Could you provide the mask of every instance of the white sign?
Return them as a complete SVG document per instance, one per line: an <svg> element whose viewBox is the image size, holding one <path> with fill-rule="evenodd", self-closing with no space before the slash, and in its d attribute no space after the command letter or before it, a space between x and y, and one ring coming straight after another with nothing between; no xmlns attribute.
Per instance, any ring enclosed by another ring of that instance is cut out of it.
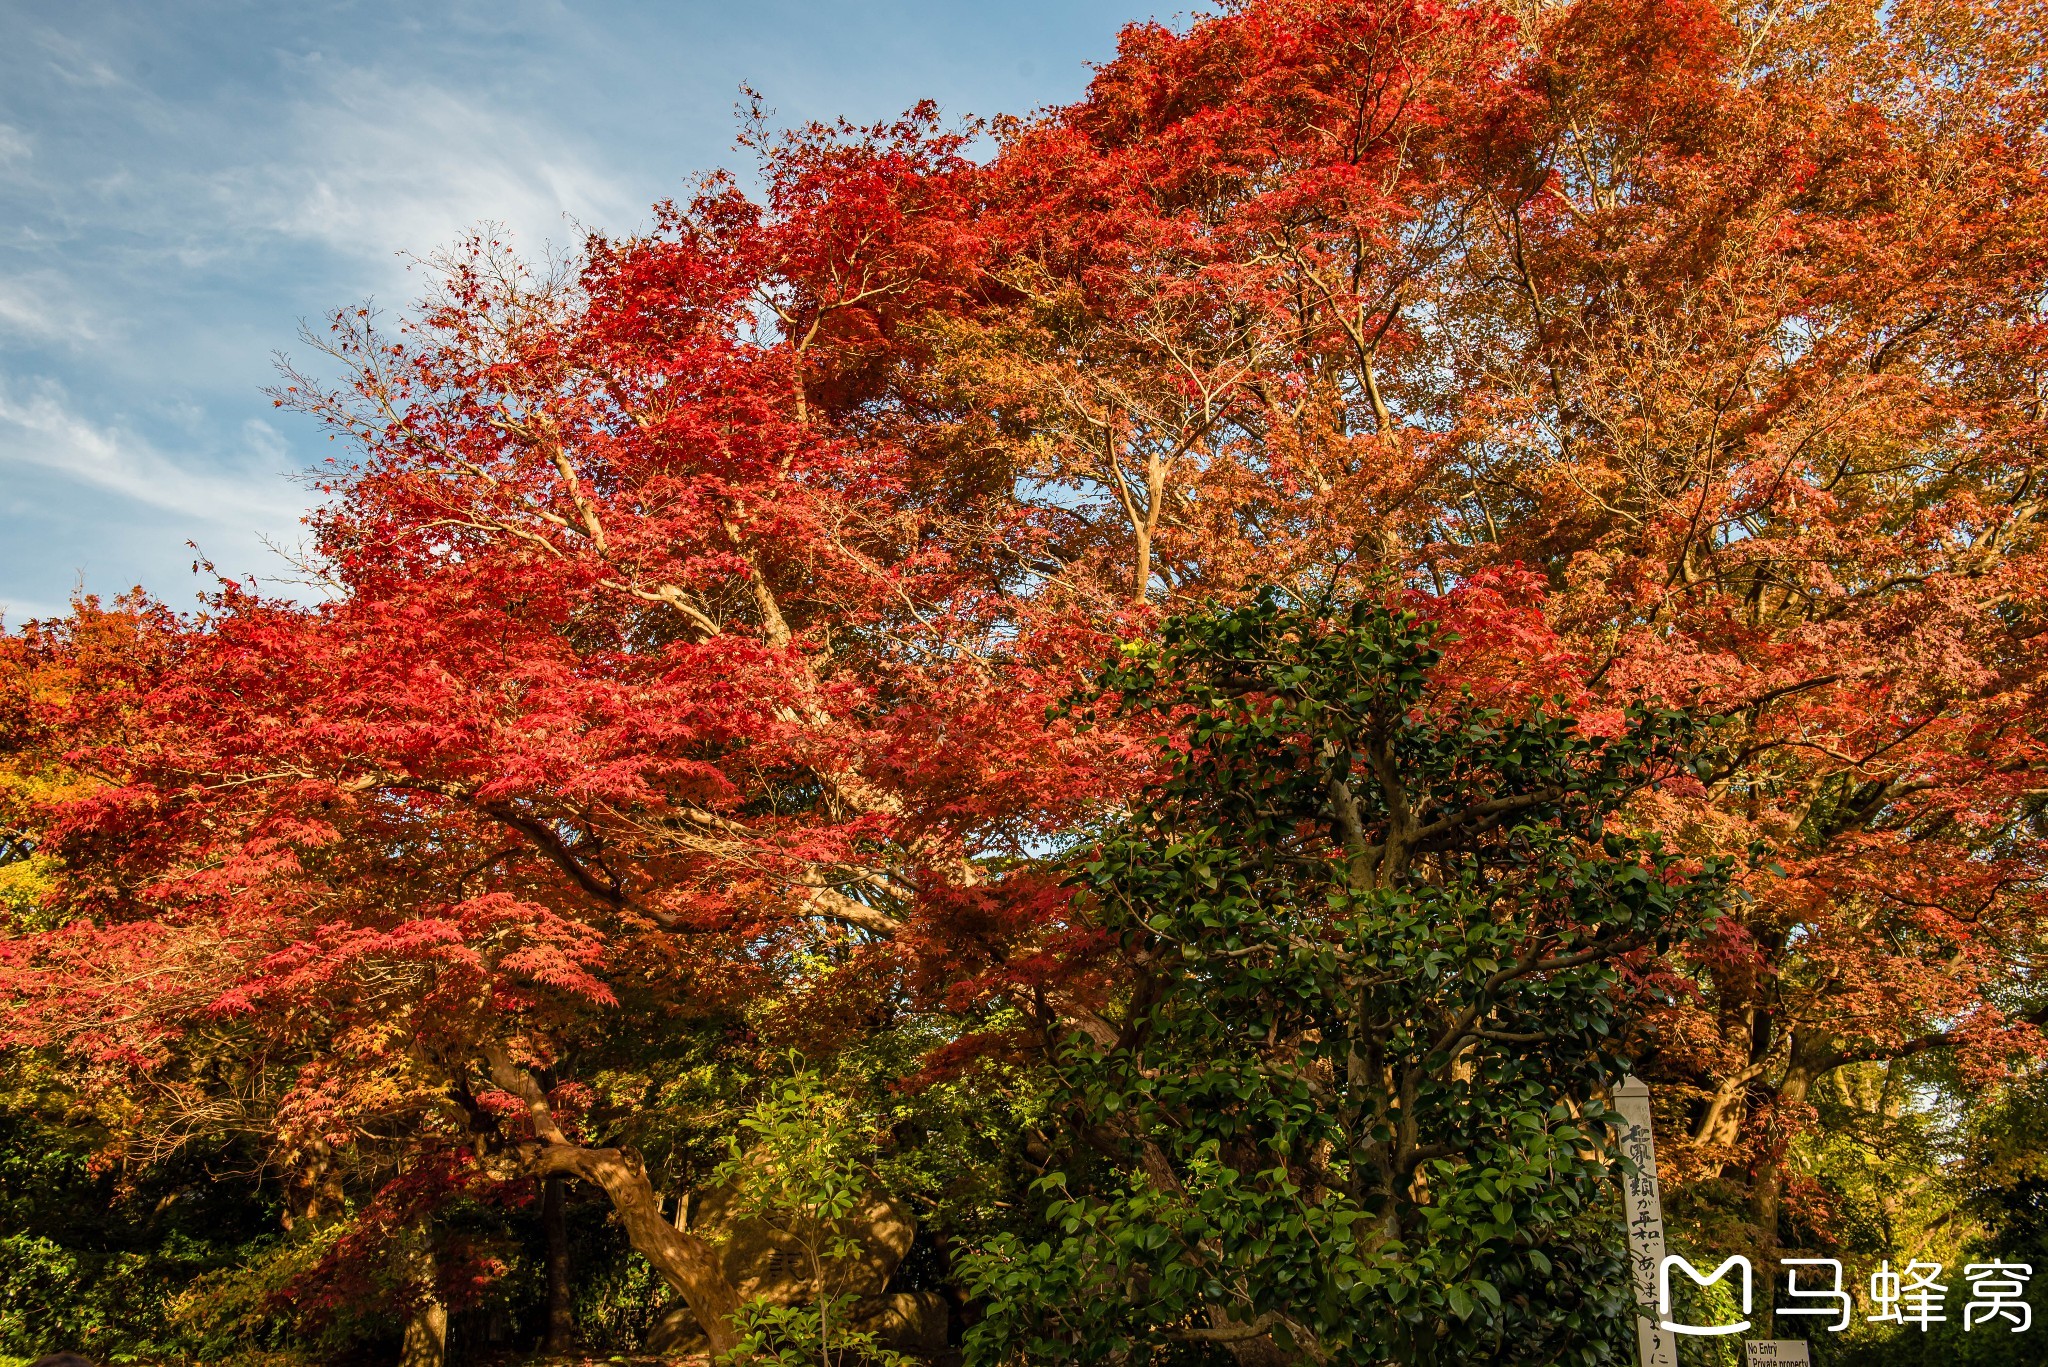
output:
<svg viewBox="0 0 2048 1367"><path fill-rule="evenodd" d="M1780 1364L1798 1364L1802 1367L1810 1367L1811 1360L1807 1342L1800 1340L1747 1340L1744 1345L1746 1358L1745 1367L1776 1367Z"/></svg>
<svg viewBox="0 0 2048 1367"><path fill-rule="evenodd" d="M1660 1299L1660 1282L1666 1258L1651 1117L1649 1088L1642 1081L1630 1076L1613 1092L1615 1107L1622 1117L1621 1150L1635 1171L1623 1175L1622 1187L1634 1297L1639 1307L1656 1306ZM1678 1367L1675 1336L1647 1315L1638 1314L1639 1367Z"/></svg>

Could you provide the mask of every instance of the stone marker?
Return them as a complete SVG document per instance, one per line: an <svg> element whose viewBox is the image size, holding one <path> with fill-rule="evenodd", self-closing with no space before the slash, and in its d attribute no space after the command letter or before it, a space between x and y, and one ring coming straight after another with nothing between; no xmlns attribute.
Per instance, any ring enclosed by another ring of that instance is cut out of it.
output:
<svg viewBox="0 0 2048 1367"><path fill-rule="evenodd" d="M1634 1296L1638 1307L1656 1306L1659 1298L1658 1273L1666 1254L1651 1119L1650 1093L1647 1085L1630 1075L1613 1093L1615 1108L1622 1115L1621 1150L1637 1170L1623 1178L1624 1209ZM1640 1367L1678 1367L1675 1335L1660 1327L1654 1318L1639 1314L1637 1319Z"/></svg>

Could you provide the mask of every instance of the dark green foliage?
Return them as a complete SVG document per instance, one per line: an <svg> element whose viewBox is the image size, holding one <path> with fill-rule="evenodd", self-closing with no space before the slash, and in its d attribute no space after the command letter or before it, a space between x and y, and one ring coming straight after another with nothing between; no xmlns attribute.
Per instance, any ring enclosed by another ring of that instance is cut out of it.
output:
<svg viewBox="0 0 2048 1367"><path fill-rule="evenodd" d="M1587 1223L1609 1175L1601 1090L1621 1072L1618 1032L1643 999L1625 965L1698 933L1712 919L1726 882L1720 864L1692 870L1609 824L1629 795L1686 762L1688 723L1676 713L1631 712L1621 736L1590 738L1553 704L1491 711L1441 679L1433 627L1408 613L1293 603L1270 591L1250 605L1171 621L1157 650L1133 647L1101 680L1127 710L1175 720L1169 775L1140 810L1108 832L1078 878L1097 925L1119 945L1129 981L1113 1040L1075 1041L1057 1079L1071 1142L1038 1186L1045 1222L1036 1236L997 1238L968 1271L989 1312L969 1343L979 1360L1099 1360L1138 1345L1162 1351L1256 1335L1316 1349L1332 1362L1614 1362L1626 1313L1610 1222Z"/></svg>
<svg viewBox="0 0 2048 1367"><path fill-rule="evenodd" d="M113 1172L94 1172L90 1162L97 1134L63 1115L60 1099L44 1107L28 1100L0 1109L0 1353L30 1358L59 1349L79 1350L104 1361L206 1353L206 1347L173 1321L170 1302L199 1276L258 1257L282 1236L275 1202L250 1176L253 1154L226 1150L182 1153L124 1186Z"/></svg>

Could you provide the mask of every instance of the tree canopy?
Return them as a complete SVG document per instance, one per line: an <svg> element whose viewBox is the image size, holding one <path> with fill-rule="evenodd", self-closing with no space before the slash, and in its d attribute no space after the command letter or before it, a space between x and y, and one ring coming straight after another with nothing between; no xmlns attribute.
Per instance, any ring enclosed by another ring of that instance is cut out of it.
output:
<svg viewBox="0 0 2048 1367"><path fill-rule="evenodd" d="M308 1306L379 1277L403 1313L466 1303L520 1264L479 1231L556 1177L596 1193L716 1351L741 1344L730 1231L688 1217L793 1048L874 1115L871 1184L917 1206L933 1266L1010 1256L1054 1197L1099 1236L1179 1240L1174 1274L1108 1296L1068 1241L1036 1272L1087 1298L1063 1328L997 1315L975 1343L1096 1345L1111 1328L1253 1356L1324 1342L1333 1296L1409 1294L1381 1355L1510 1323L1545 1276L1543 1334L1607 1287L1592 1243L1564 1260L1547 1241L1593 1199L1603 1087L1623 1058L1654 1085L1674 1215L1741 1247L1830 1249L1861 1236L1822 1121L1844 1107L1891 1127L1908 1073L1979 1091L2036 1071L2042 1054L2043 503L2044 19L2033 0L1755 6L1671 0L1512 7L1413 0L1242 0L1175 27L1133 24L1076 103L961 129L927 106L875 127L743 125L759 188L711 174L636 233L535 263L484 233L438 256L427 295L397 321L344 308L275 392L338 439L312 514L311 601L228 582L189 615L137 594L0 637L0 1045L40 1112L95 1116L104 1171L254 1151L293 1229L272 1270ZM1222 1193L1238 1219L1342 1218L1351 1253L1205 1280L1201 1193ZM952 1295L953 1332L995 1304L948 1270L888 1295Z"/></svg>

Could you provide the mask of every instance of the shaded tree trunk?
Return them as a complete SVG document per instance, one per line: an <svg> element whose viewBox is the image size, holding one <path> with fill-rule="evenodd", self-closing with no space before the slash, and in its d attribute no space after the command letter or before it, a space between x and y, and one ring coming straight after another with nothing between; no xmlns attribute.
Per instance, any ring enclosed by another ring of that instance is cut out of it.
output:
<svg viewBox="0 0 2048 1367"><path fill-rule="evenodd" d="M1776 1114L1756 1169L1752 1195L1752 1209L1766 1255L1775 1257L1780 1241L1780 1225L1785 1163L1784 1147L1791 1131L1782 1113L1801 1109L1806 1105L1813 1083L1826 1071L1828 1043L1805 1037L1803 1033L1795 1039L1786 1071L1775 1092Z"/></svg>
<svg viewBox="0 0 2048 1367"><path fill-rule="evenodd" d="M421 1305L407 1322L400 1359L400 1367L444 1367L448 1318L445 1306L436 1298Z"/></svg>
<svg viewBox="0 0 2048 1367"><path fill-rule="evenodd" d="M703 1238L676 1229L661 1213L660 1203L637 1152L621 1149L595 1149L567 1143L548 1143L531 1157L541 1176L573 1175L601 1188L607 1194L632 1247L650 1262L672 1290L684 1299L708 1335L714 1357L729 1352L739 1342L731 1324L741 1298L725 1276L716 1250Z"/></svg>
<svg viewBox="0 0 2048 1367"><path fill-rule="evenodd" d="M542 1220L546 1245L547 1313L544 1351L551 1355L565 1355L572 1350L574 1336L574 1324L571 1295L570 1258L565 1206L566 1182L560 1175L543 1178Z"/></svg>
<svg viewBox="0 0 2048 1367"><path fill-rule="evenodd" d="M405 1327L398 1367L444 1367L449 1313L438 1295L438 1262L433 1249L431 1230L423 1225L413 1231L414 1247L406 1253L407 1272L418 1299Z"/></svg>
<svg viewBox="0 0 2048 1367"><path fill-rule="evenodd" d="M1786 1163L1785 1149L1794 1127L1787 1122L1786 1113L1805 1107L1813 1084L1831 1068L1831 1040L1802 1031L1795 1033L1786 1071L1775 1093L1776 1108L1755 1173L1751 1196L1752 1209L1762 1247L1760 1251L1765 1265L1774 1264L1781 1244L1780 1227ZM1764 1300L1760 1318L1764 1332L1775 1333L1775 1316L1771 1297Z"/></svg>

